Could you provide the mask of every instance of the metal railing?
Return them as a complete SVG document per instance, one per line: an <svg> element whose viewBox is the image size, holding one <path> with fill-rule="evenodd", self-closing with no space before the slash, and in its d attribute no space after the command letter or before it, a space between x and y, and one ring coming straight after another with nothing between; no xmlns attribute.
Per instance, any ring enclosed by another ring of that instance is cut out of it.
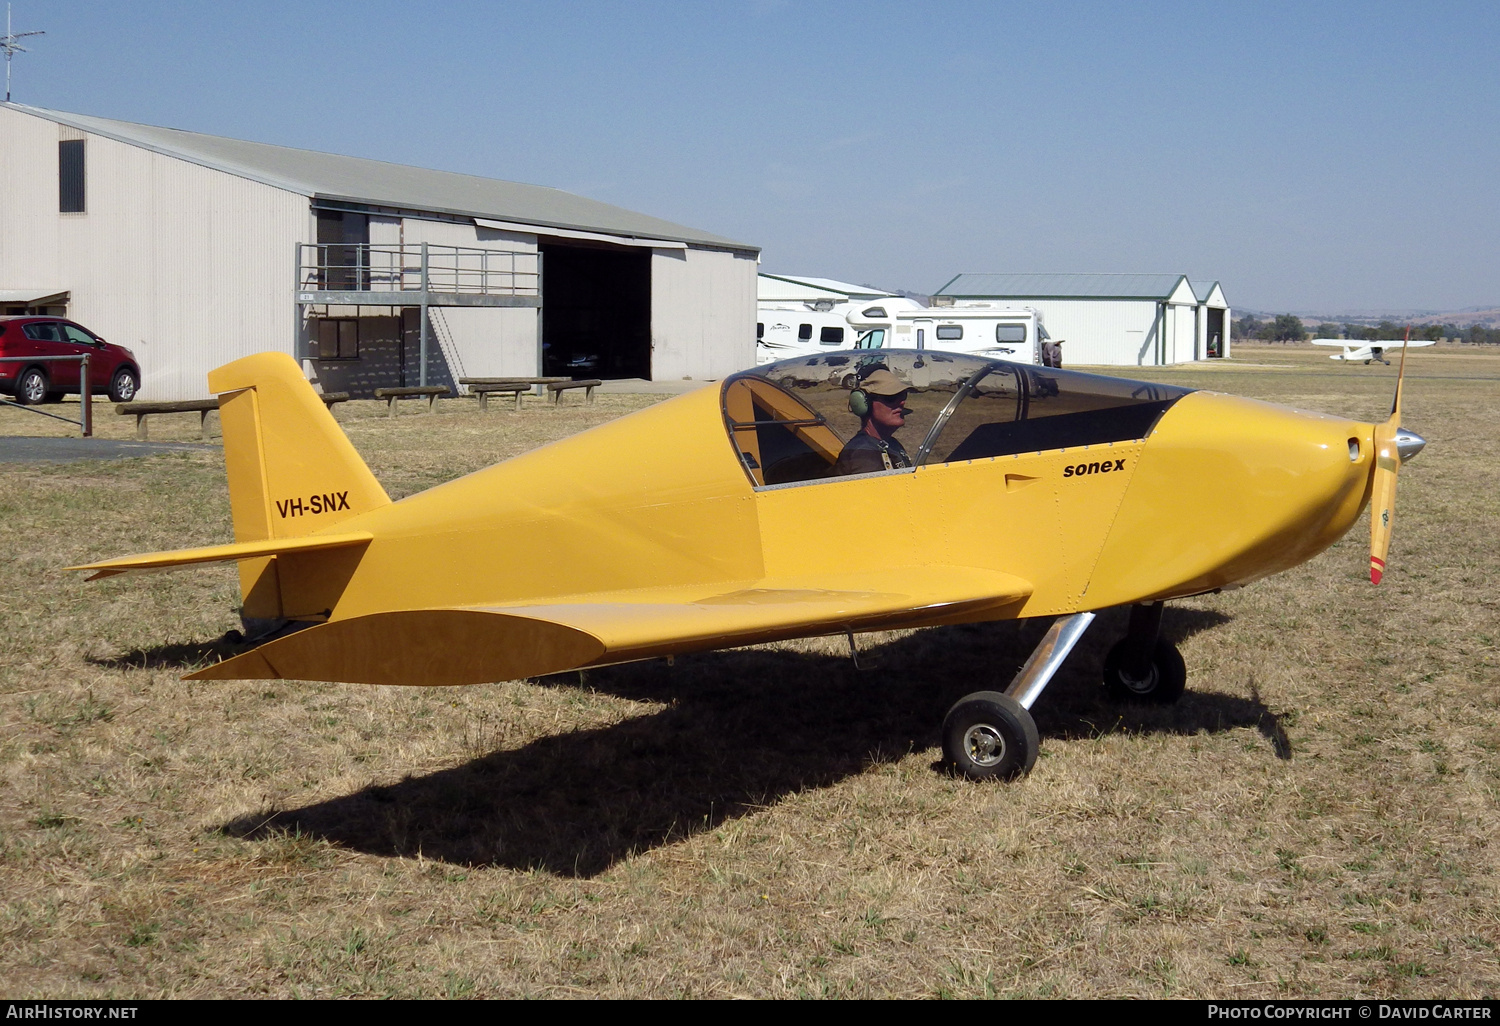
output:
<svg viewBox="0 0 1500 1026"><path fill-rule="evenodd" d="M423 292L463 295L540 296L540 269L538 253L428 244L424 243L399 245L299 243L297 291L354 292Z"/></svg>
<svg viewBox="0 0 1500 1026"><path fill-rule="evenodd" d="M80 426L83 437L91 437L93 424L91 404L92 398L89 376L90 355L86 354L81 355L52 356L0 357L0 362L7 363L80 362L80 419L76 421L60 415L37 409L32 406L0 398L0 404L14 407L22 410Z"/></svg>

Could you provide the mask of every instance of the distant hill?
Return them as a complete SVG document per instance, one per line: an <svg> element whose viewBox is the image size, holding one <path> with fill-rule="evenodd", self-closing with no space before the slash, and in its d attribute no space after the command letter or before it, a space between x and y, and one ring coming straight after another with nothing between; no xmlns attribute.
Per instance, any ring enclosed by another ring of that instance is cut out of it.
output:
<svg viewBox="0 0 1500 1026"><path fill-rule="evenodd" d="M1271 319L1278 313L1293 313L1311 328L1322 322L1345 324L1377 325L1383 321L1419 326L1431 324L1453 325L1463 327L1478 324L1486 328L1500 328L1500 306L1472 307L1454 311L1411 310L1399 311L1329 313L1316 311L1268 311L1264 313L1244 311L1262 319Z"/></svg>
<svg viewBox="0 0 1500 1026"><path fill-rule="evenodd" d="M1487 328L1500 327L1500 307L1486 307L1482 308L1470 308L1456 312L1432 314L1420 314L1410 318L1413 324L1452 324L1462 326L1479 324Z"/></svg>

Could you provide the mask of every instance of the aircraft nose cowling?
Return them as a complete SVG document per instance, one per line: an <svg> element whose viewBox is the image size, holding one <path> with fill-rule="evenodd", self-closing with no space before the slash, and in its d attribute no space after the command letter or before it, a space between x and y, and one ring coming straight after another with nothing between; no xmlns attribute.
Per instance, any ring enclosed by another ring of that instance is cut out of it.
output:
<svg viewBox="0 0 1500 1026"><path fill-rule="evenodd" d="M1085 594L1088 608L1192 594L1253 580L1299 564L1331 545L1354 524L1369 495L1374 454L1373 425L1215 393L1197 392L1184 397L1165 413L1150 435Z"/></svg>

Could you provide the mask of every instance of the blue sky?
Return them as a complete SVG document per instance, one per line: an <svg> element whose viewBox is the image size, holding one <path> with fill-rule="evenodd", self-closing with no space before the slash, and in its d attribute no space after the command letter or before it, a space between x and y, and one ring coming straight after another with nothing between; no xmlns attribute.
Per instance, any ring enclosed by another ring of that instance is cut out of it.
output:
<svg viewBox="0 0 1500 1026"><path fill-rule="evenodd" d="M550 185L762 246L763 268L929 292L960 271L1169 271L1222 280L1234 307L1259 310L1386 311L1500 305L1500 3L855 3L754 0L711 2L136 3L13 0L15 31L45 30L14 63L14 100L44 107Z"/></svg>

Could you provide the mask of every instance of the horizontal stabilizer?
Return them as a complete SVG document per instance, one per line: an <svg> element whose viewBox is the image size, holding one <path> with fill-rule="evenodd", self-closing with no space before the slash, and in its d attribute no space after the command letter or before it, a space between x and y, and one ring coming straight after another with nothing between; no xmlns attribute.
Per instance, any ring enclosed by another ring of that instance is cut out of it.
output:
<svg viewBox="0 0 1500 1026"><path fill-rule="evenodd" d="M197 564L232 561L323 549L348 547L366 544L374 538L369 532L354 532L333 535L275 539L134 555L65 568L71 570L95 570L88 580L94 580L134 571L141 572L168 569Z"/></svg>
<svg viewBox="0 0 1500 1026"><path fill-rule="evenodd" d="M687 594L681 588L608 593L544 605L392 611L333 621L301 630L193 674L188 679L287 679L411 685L457 685L519 679L583 667L816 634L925 624L953 616L1002 610L1024 601L1033 590L1027 582L1006 573L953 567L883 568L815 582L768 579L729 591Z"/></svg>

